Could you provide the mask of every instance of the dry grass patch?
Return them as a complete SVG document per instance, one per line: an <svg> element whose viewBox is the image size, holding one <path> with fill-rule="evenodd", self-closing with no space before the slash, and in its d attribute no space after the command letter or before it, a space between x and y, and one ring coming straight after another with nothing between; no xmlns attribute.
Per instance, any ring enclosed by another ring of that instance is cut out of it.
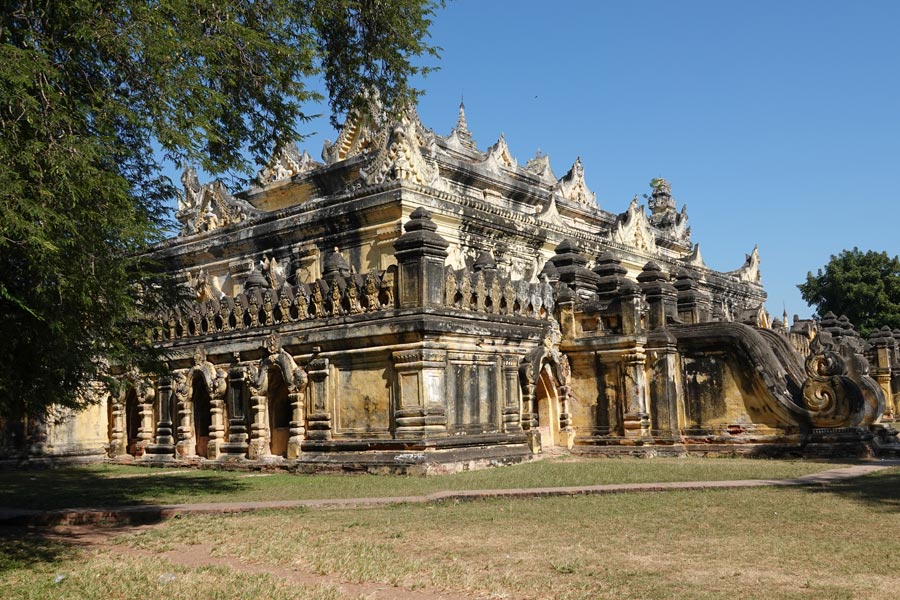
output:
<svg viewBox="0 0 900 600"><path fill-rule="evenodd" d="M900 527L900 468L823 488L768 488L560 498L516 499L386 507L360 510L296 511L225 517L186 517L121 541L151 550L212 542L215 554L260 564L292 566L350 581L383 582L411 589L424 587L498 598L759 598L871 598L892 596L900 586L900 578L889 550L896 545L895 533Z"/></svg>

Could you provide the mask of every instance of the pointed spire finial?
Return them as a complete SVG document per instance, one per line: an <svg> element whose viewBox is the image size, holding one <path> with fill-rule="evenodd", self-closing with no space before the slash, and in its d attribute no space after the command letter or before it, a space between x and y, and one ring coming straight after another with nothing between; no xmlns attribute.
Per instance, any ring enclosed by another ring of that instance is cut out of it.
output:
<svg viewBox="0 0 900 600"><path fill-rule="evenodd" d="M470 148L475 149L476 147L476 143L468 129L465 111L464 99L462 95L461 96L459 107L457 123L454 131L457 137L462 144Z"/></svg>

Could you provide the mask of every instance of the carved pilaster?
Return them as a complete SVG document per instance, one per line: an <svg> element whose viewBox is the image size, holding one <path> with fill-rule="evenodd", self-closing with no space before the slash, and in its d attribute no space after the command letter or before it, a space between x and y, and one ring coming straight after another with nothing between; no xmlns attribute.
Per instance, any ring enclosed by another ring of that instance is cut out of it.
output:
<svg viewBox="0 0 900 600"><path fill-rule="evenodd" d="M398 400L394 413L394 418L396 425L395 435L399 438L422 437L445 435L447 431L447 421L445 399L445 387L446 351L438 348L418 348L393 352L395 369L397 373L399 389Z"/></svg>
<svg viewBox="0 0 900 600"><path fill-rule="evenodd" d="M646 362L646 355L642 346L637 346L623 355L625 382L625 401L624 428L625 438L637 442L650 435L650 423L646 395L647 391L645 370Z"/></svg>
<svg viewBox="0 0 900 600"><path fill-rule="evenodd" d="M515 355L509 355L502 358L502 372L504 396L503 417L503 430L506 432L521 432L523 428L521 414L522 410L518 380L519 357Z"/></svg>
<svg viewBox="0 0 900 600"><path fill-rule="evenodd" d="M228 435L227 442L222 445L219 459L238 459L246 456L249 448L247 421L247 393L245 385L249 376L248 369L244 366L235 365L229 370L228 401Z"/></svg>
<svg viewBox="0 0 900 600"><path fill-rule="evenodd" d="M307 437L311 440L329 440L332 436L332 422L330 409L331 403L328 382L330 363L328 358L320 357L311 360L308 364L306 369L309 382L309 414L307 420Z"/></svg>
<svg viewBox="0 0 900 600"><path fill-rule="evenodd" d="M270 442L270 437L267 419L267 396L263 390L251 386L250 411L251 409L251 426L248 453L250 459L257 459L269 454Z"/></svg>

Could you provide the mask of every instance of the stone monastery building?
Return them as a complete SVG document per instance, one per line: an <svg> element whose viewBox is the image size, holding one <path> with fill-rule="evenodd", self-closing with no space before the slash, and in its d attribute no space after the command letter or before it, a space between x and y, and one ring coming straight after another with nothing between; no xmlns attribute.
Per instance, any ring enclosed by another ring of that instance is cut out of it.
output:
<svg viewBox="0 0 900 600"><path fill-rule="evenodd" d="M42 456L84 455L142 462L257 461L301 469L326 468L422 470L523 460L554 445L589 453L665 453L872 454L896 448L892 421L900 389L899 332L879 331L866 342L847 321L828 315L821 322L768 322L756 248L736 271L718 272L707 267L665 179L653 180L646 208L636 197L622 213L607 212L587 187L580 158L559 178L544 154L519 165L502 138L481 150L467 127L463 108L448 137L424 128L414 110L392 120L373 101L368 112L351 115L336 141L325 145L320 163L290 145L259 174L258 186L234 196L219 181L201 185L191 169L184 173L185 195L178 210L182 232L153 251L192 291L195 301L160 315L156 341L171 354L166 377L127 373L128 389L121 397L104 399L94 409L45 426L27 451Z"/></svg>

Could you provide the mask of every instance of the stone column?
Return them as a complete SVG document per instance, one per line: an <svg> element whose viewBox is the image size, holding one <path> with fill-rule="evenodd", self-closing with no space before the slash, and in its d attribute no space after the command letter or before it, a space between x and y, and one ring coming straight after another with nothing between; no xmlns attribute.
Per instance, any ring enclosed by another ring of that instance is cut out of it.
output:
<svg viewBox="0 0 900 600"><path fill-rule="evenodd" d="M147 446L152 443L154 436L154 432L156 425L153 421L153 409L156 395L154 387L151 383L147 383L141 391L143 396L140 399L139 408L140 424L138 434L138 440L135 451L136 458L143 455Z"/></svg>
<svg viewBox="0 0 900 600"><path fill-rule="evenodd" d="M423 307L439 307L443 305L444 293L444 264L449 243L436 233L437 226L431 219L431 213L420 207L411 213L409 220L404 226L405 233L395 240L393 244L399 267L399 305L400 309Z"/></svg>
<svg viewBox="0 0 900 600"><path fill-rule="evenodd" d="M309 381L309 413L307 421L307 437L311 440L330 440L332 436L332 424L330 408L331 399L328 388L328 382L330 363L328 358L314 358L309 362L306 370Z"/></svg>
<svg viewBox="0 0 900 600"><path fill-rule="evenodd" d="M184 386L176 386L174 390L176 403L177 419L178 425L176 431L177 437L176 448L176 455L183 458L196 455L195 439L193 434L192 393L193 381L189 379L187 374L181 373L186 382Z"/></svg>
<svg viewBox="0 0 900 600"><path fill-rule="evenodd" d="M557 392L560 404L559 425L559 445L566 447L568 449L572 449L574 445L575 434L575 430L572 424L571 416L569 410L569 399L571 392L570 386L566 385L558 385Z"/></svg>
<svg viewBox="0 0 900 600"><path fill-rule="evenodd" d="M210 390L210 407L211 419L209 437L210 437L207 448L207 458L212 459L216 459L221 456L225 442L225 396L227 391L226 376L224 372L220 371L216 371L217 376L214 384L215 390Z"/></svg>
<svg viewBox="0 0 900 600"><path fill-rule="evenodd" d="M267 387L268 381L268 374L261 371L258 379L251 381L249 385L251 396L250 401L251 421L248 454L250 459L255 460L270 454L270 434L268 424Z"/></svg>
<svg viewBox="0 0 900 600"><path fill-rule="evenodd" d="M227 442L223 444L219 458L227 460L240 459L247 455L249 447L245 408L245 383L247 376L246 368L239 366L234 366L229 370L228 401L228 418L229 424Z"/></svg>
<svg viewBox="0 0 900 600"><path fill-rule="evenodd" d="M502 357L502 370L504 398L503 415L503 430L506 432L521 432L522 428L521 415L522 409L520 397L520 390L518 382L518 367L520 358L515 355L507 355Z"/></svg>
<svg viewBox="0 0 900 600"><path fill-rule="evenodd" d="M173 436L173 426L171 410L172 404L173 386L184 385L183 374L180 381L177 377L164 377L160 379L157 386L158 420L156 427L155 443L149 444L146 448L145 458L159 459L164 458L172 458L175 452L175 440Z"/></svg>
<svg viewBox="0 0 900 600"><path fill-rule="evenodd" d="M118 398L114 399L110 397L109 402L111 402L111 412L110 416L111 422L111 433L108 453L111 458L127 454L127 446L125 418L125 396L120 394Z"/></svg>

